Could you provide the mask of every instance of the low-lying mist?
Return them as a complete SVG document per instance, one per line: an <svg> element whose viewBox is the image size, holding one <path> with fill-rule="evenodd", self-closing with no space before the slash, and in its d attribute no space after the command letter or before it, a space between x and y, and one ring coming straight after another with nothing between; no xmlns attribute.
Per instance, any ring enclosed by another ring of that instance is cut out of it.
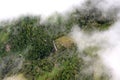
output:
<svg viewBox="0 0 120 80"><path fill-rule="evenodd" d="M97 74L98 72L99 76L103 74L103 72L107 73L107 76L108 74L110 80L120 80L120 62L119 64L120 58L120 27L119 12L120 8L119 7L120 3L119 0L114 0L116 1L110 0L101 0L103 1L97 0L90 0L91 4L90 6L95 6L102 11L104 16L109 17L114 17L115 22L109 27L110 28L104 31L97 31L97 30L90 33L87 33L82 30L79 26L74 26L70 34L77 46L79 51L82 52L84 52L85 49L89 47L98 47L98 49L92 52L93 55L97 55L97 57L95 60L94 57L86 56L85 56L82 54L80 54L80 58L82 56L83 59L87 62L91 61L94 64L90 63L92 64L88 66L88 69L90 69L87 73L86 71L88 70L84 70L87 74L88 73L93 70L92 69L93 68L89 68L95 64L95 66L94 66L97 70ZM102 67L101 65L102 63Z"/></svg>
<svg viewBox="0 0 120 80"><path fill-rule="evenodd" d="M88 61L92 61L94 63L93 65L91 62L91 64L88 68L94 65L95 64L95 65L96 69L98 70L97 73L106 72L111 78L111 80L119 80L120 78L120 74L119 70L120 64L119 65L120 55L120 48L119 50L120 44L120 34L119 36L120 32L119 30L120 28L120 23L119 21L115 23L107 30L105 31L96 31L89 34L88 34L83 31L77 26L73 27L72 32L70 34L71 36L74 40L77 46L79 51L82 52L87 48L90 47L88 48L92 47L95 48L92 53L92 55L97 55L97 57L98 58L94 59L95 57L88 56L84 56L84 54L83 54L78 55L84 59L84 60L88 62ZM101 63L103 64L105 68L99 67L101 66L100 62ZM99 48L97 49L97 51L95 47ZM87 71L86 69L85 71ZM92 71L91 69L90 71ZM88 71L87 73L89 73Z"/></svg>

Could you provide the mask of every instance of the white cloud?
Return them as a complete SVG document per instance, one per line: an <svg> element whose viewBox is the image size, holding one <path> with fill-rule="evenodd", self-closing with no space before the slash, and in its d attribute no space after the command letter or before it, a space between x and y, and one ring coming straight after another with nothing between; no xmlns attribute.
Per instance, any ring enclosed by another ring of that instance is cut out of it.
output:
<svg viewBox="0 0 120 80"><path fill-rule="evenodd" d="M43 16L47 16L51 14L56 11L61 12L63 12L67 10L71 7L79 4L85 1L83 0L0 0L0 20L3 19L13 18L14 17L25 14L35 14L39 15L42 14Z"/></svg>

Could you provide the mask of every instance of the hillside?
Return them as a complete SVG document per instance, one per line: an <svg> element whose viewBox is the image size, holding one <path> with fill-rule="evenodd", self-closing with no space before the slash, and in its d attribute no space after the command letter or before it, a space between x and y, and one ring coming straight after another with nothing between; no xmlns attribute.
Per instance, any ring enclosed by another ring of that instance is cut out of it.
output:
<svg viewBox="0 0 120 80"><path fill-rule="evenodd" d="M94 7L91 8L86 10L86 9L77 8L66 15L68 17L64 17L64 15L57 13L49 17L44 21L38 16L31 15L27 16L22 16L11 21L4 21L4 23L0 22L0 80L109 80L109 75L103 72L102 75L98 73L98 68L99 70L104 67L103 66L100 62L100 66L92 61L97 59L95 58L99 58L97 54L93 54L96 53L100 48L97 46L87 46L83 51L79 51L76 43L71 34L73 27L77 26L85 33L89 35L96 31L100 32L103 31L107 30L111 27L108 27L113 24L115 20L113 17L107 17L103 15L102 11L101 11L94 6ZM88 56L93 59L89 61L84 60L83 56ZM89 65L93 65L92 66L90 71L88 70L89 73L86 74ZM90 3L88 4L84 4L88 6L85 7L91 7ZM82 43L82 40L79 42Z"/></svg>

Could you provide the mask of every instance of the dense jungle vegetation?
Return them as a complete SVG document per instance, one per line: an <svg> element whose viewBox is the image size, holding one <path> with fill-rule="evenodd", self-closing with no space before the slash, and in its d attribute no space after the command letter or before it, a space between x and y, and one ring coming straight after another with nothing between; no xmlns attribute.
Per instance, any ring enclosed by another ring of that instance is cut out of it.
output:
<svg viewBox="0 0 120 80"><path fill-rule="evenodd" d="M102 11L101 11L94 6L95 7L88 8L91 6L90 3L86 3L87 10L86 8L78 8L71 12L67 15L63 15L59 13L56 13L48 17L46 20L42 21L42 19L38 16L30 15L26 16L22 16L18 18L11 21L5 21L0 23L0 80L2 80L6 77L12 76L18 74L23 74L23 75L26 79L27 80L108 80L108 76L104 74L98 78L97 79L96 74L97 73L93 72L88 75L88 74L83 73L83 69L85 69L91 62L86 63L78 54L82 54L89 55L93 57L96 55L91 55L94 48L89 48L82 52L79 52L77 49L76 44L70 39L68 35L71 31L71 29L74 25L78 25L82 30L87 32L91 32L95 30L101 31L102 30L108 29L110 25L115 21L112 17L107 17L103 16Z"/></svg>

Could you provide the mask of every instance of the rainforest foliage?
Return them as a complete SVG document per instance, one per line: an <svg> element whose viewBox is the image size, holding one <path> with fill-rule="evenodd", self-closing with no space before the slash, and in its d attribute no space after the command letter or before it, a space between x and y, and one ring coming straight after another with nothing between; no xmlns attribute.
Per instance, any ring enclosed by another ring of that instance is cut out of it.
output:
<svg viewBox="0 0 120 80"><path fill-rule="evenodd" d="M46 20L42 21L42 19L38 16L28 15L30 16L23 16L19 18L12 21L4 21L4 23L0 22L0 80L7 76L10 76L21 73L29 80L97 80L99 79L95 79L95 74L97 74L93 72L88 75L84 73L83 74L83 69L89 65L78 55L81 54L90 55L91 57L92 50L97 49L95 48L91 48L85 49L87 50L82 53L78 52L76 46L71 40L67 40L67 38L62 36L67 36L68 33L71 32L71 28L75 25L77 25L83 30L88 32L89 31L91 32L95 30L104 30L109 28L108 26L112 24L115 20L112 18L108 18L103 16L101 11L99 10L95 7L88 9L76 9L67 15L66 14L67 17L59 13L56 13L46 19ZM106 76L100 76L99 80L109 80L104 77ZM65 45L69 44L71 46L64 46L65 43ZM59 46L59 48L55 49L56 46ZM91 5L87 4L88 8ZM56 42L58 41L59 43ZM94 56L93 54L92 57Z"/></svg>

